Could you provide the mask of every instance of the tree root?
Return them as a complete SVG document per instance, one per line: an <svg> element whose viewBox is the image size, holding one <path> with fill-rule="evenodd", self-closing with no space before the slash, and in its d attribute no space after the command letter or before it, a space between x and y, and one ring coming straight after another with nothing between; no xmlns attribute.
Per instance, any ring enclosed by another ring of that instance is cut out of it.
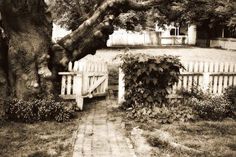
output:
<svg viewBox="0 0 236 157"><path fill-rule="evenodd" d="M52 72L50 71L48 67L44 66L45 67L41 67L38 71L38 74L43 76L45 78L51 77L52 76Z"/></svg>
<svg viewBox="0 0 236 157"><path fill-rule="evenodd" d="M152 147L150 146L142 135L143 135L143 130L142 130L137 127L135 128L133 128L131 132L131 140L134 146L136 154L139 156L151 157Z"/></svg>
<svg viewBox="0 0 236 157"><path fill-rule="evenodd" d="M167 132L160 130L155 130L154 132L146 131L142 130L137 127L135 129L134 127L131 133L131 139L134 144L135 149L138 156L144 156L148 157L152 156L152 150L154 150L152 146L148 142L145 138L146 137L150 137L155 138L156 142L157 140L158 142L162 148L162 149L169 148L176 151L185 152L189 154L194 154L192 153L199 155L203 153L202 151L194 149L178 143L174 141L174 138Z"/></svg>
<svg viewBox="0 0 236 157"><path fill-rule="evenodd" d="M156 138L163 143L167 144L167 146L175 150L177 150L188 153L202 154L203 152L199 150L197 150L193 148L191 148L181 144L175 142L173 137L167 132L160 130L155 130L155 131L151 133L149 132L145 132L144 135L146 135L150 137L150 136Z"/></svg>

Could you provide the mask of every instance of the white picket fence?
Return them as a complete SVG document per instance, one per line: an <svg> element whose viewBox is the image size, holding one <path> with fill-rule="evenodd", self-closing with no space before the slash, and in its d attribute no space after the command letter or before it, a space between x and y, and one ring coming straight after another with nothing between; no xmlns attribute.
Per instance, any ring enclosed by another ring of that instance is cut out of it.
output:
<svg viewBox="0 0 236 157"><path fill-rule="evenodd" d="M223 94L224 93L224 89L228 87L233 85L236 86L236 63L212 62L183 62L183 64L186 69L181 71L181 74L179 82L175 85L174 86L171 92L172 95L175 95L177 90L185 89L189 90L193 87L196 86L200 88L204 91L217 95Z"/></svg>
<svg viewBox="0 0 236 157"><path fill-rule="evenodd" d="M73 63L71 62L69 63L68 68L68 72L58 72L60 73L58 74L62 76L61 87L61 92L60 97L64 98L65 99L75 99L79 108L82 110L83 108L83 98L86 97L93 98L91 97L101 96L105 96L107 91L108 85L108 69L107 64L103 61L91 61L86 59L82 59Z"/></svg>
<svg viewBox="0 0 236 157"><path fill-rule="evenodd" d="M202 89L203 91L211 93L216 95L220 95L224 93L224 89L230 86L236 86L236 64L235 62L231 63L217 62L183 62L183 64L185 68L185 70L181 70L181 75L178 83L174 85L170 92L170 98L175 98L177 95L177 91L180 90L184 89L189 90L195 86ZM124 75L120 69L119 74L119 94L118 99L119 103L123 102L124 100L125 86L124 81L123 79Z"/></svg>

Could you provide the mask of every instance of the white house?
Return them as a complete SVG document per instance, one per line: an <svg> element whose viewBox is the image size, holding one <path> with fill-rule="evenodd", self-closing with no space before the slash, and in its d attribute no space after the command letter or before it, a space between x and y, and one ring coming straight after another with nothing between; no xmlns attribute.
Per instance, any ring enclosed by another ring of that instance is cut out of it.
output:
<svg viewBox="0 0 236 157"><path fill-rule="evenodd" d="M127 31L124 29L119 29L115 31L114 32L109 38L107 45L108 47L123 46L148 46L169 45L184 45L188 44L191 45L195 45L196 43L196 26L194 25L190 25L187 29L186 34L180 33L180 27L172 25L165 25L164 28L160 27L156 24L155 27L154 31L145 31L139 32L131 31Z"/></svg>
<svg viewBox="0 0 236 157"><path fill-rule="evenodd" d="M190 25L185 33L186 34L180 33L181 28L176 26L172 25L165 25L164 28L160 27L157 26L159 25L155 25L155 29L152 31L142 31L140 32L128 31L124 29L119 29L114 31L112 35L110 35L109 39L107 42L107 46L109 47L124 46L148 46L169 45L195 45L196 43L196 26L192 25ZM65 36L72 32L69 30L67 30L59 26L60 25L53 24L53 29L52 40L55 42Z"/></svg>

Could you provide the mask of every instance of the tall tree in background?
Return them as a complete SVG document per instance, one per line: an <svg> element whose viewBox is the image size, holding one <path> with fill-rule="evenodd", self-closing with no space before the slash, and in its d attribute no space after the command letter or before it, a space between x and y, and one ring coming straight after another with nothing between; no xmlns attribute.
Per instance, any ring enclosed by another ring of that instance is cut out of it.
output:
<svg viewBox="0 0 236 157"><path fill-rule="evenodd" d="M176 1L173 7L177 12L176 16L180 17L176 19L181 23L193 23L197 25L200 29L201 33L201 37L207 38L214 37L215 32L214 29L216 28L220 28L218 31L227 26L231 27L235 27L236 26L230 24L230 21L232 17L236 15L236 1L234 0L178 0L180 1Z"/></svg>
<svg viewBox="0 0 236 157"><path fill-rule="evenodd" d="M153 24L157 22L161 25L165 24L169 24L171 22L175 22L184 25L192 23L199 25L199 26L203 24L213 27L217 25L227 25L230 19L236 12L236 0L169 0L167 1L159 1L158 5L154 6L147 10L138 12L133 10L129 10L125 12L121 12L115 20L114 25L128 29L134 29L135 26L140 25L145 29L145 27L153 27ZM52 11L55 22L64 27L70 29L74 30L76 28L93 13L93 12L104 0L97 1L93 0L55 0L51 4ZM144 0L136 0L138 3Z"/></svg>
<svg viewBox="0 0 236 157"><path fill-rule="evenodd" d="M182 23L203 22L207 19L209 24L223 22L227 21L235 12L235 3L230 1L226 3L222 0L128 0L47 0L47 6L43 0L0 0L1 21L0 26L1 31L0 44L0 86L1 92L0 98L4 98L7 95L23 99L27 99L41 92L51 93L54 85L55 79L59 70L65 68L69 60L77 60L89 54L94 54L97 49L105 47L107 39L114 29L115 25L128 28L133 29L138 25L145 27L151 26L158 20L160 24L176 21ZM72 33L66 36L56 43L51 43L52 25L51 13L54 20L62 26L72 30ZM127 18L122 20L125 16Z"/></svg>

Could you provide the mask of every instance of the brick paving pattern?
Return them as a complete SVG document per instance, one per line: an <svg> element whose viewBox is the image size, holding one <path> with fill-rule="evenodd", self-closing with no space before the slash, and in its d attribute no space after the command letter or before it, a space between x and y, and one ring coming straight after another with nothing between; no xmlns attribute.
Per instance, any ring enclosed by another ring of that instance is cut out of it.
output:
<svg viewBox="0 0 236 157"><path fill-rule="evenodd" d="M129 140L121 131L121 122L117 121L108 121L108 113L107 108L108 102L100 101L90 105L93 105L87 110L82 112L88 112L82 119L79 127L77 133L76 142L75 140L74 148L73 157L136 157L132 145Z"/></svg>

